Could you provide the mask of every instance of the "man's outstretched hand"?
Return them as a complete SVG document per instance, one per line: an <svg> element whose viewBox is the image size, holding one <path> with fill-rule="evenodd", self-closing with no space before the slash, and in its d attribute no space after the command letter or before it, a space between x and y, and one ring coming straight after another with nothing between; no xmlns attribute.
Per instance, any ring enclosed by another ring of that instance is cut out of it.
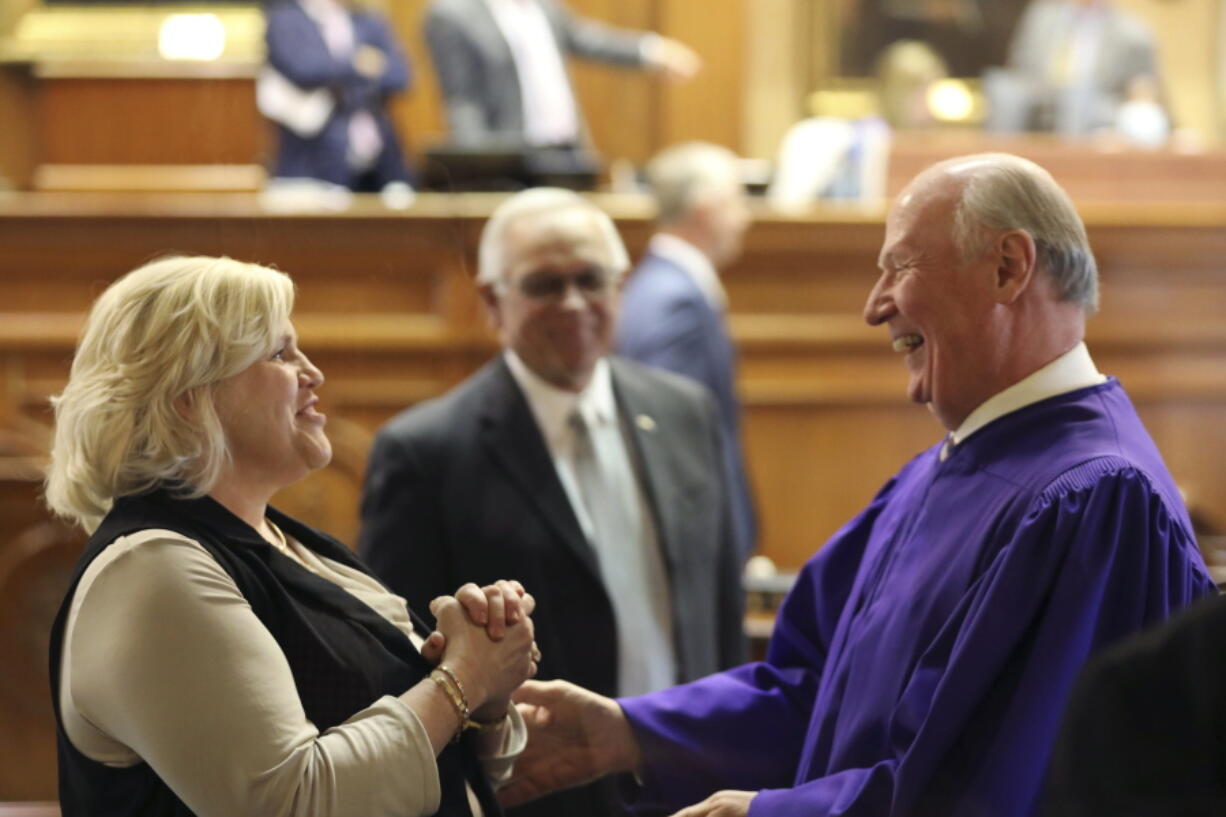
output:
<svg viewBox="0 0 1226 817"><path fill-rule="evenodd" d="M529 730L527 746L516 762L511 780L498 791L498 798L504 807L514 806L559 790L584 784L607 774L640 770L641 760L638 744L622 711L615 701L564 681L537 682L527 681L512 695Z"/></svg>
<svg viewBox="0 0 1226 817"><path fill-rule="evenodd" d="M701 802L675 813L672 817L746 817L751 802L757 792L729 790L717 792Z"/></svg>

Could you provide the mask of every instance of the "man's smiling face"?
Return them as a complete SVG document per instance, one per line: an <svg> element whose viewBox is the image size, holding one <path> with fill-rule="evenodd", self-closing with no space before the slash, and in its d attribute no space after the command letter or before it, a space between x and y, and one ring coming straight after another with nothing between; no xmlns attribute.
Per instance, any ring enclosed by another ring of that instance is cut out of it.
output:
<svg viewBox="0 0 1226 817"><path fill-rule="evenodd" d="M983 401L1004 388L998 360L1004 326L997 319L997 303L992 293L996 267L988 240L966 258L954 240L954 215L960 192L960 183L948 176L920 177L898 200L887 218L886 235L879 261L881 273L866 303L864 318L871 326L887 325L894 350L903 354L910 377L907 394L912 401L928 404L946 428L953 430Z"/></svg>

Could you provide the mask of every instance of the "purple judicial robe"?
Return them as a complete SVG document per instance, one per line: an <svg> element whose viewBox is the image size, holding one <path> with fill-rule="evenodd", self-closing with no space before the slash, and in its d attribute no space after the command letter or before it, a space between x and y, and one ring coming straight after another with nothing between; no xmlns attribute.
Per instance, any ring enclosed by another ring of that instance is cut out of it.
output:
<svg viewBox="0 0 1226 817"><path fill-rule="evenodd" d="M662 692L619 701L642 744L645 763L641 807L681 808L723 788L758 791L749 816L802 815L989 817L1032 814L1069 690L1086 657L1104 645L1163 618L1196 598L1217 592L1199 554L1187 513L1162 459L1118 381L1046 399L995 420L956 447L943 463L936 445L907 464L860 515L843 528L808 562L780 610L767 659Z"/></svg>

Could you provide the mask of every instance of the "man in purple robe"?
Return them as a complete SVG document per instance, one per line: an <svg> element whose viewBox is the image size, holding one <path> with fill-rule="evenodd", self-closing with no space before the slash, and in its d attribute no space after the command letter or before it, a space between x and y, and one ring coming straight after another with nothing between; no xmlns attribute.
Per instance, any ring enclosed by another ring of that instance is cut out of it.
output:
<svg viewBox="0 0 1226 817"><path fill-rule="evenodd" d="M1099 374L1083 342L1085 318L1097 307L1096 268L1082 224L1067 196L1043 169L1014 156L991 154L948 160L921 173L900 196L888 217L878 279L864 310L868 324L887 327L894 350L905 357L911 400L926 404L950 433L911 461L808 562L780 610L766 660L658 693L614 701L562 683L528 684L518 695L534 731L504 799L510 802L611 771L636 773L636 802L643 810L689 817L855 816L1007 817L1033 814L1070 686L1089 654L1214 591L1174 482L1119 382Z"/></svg>

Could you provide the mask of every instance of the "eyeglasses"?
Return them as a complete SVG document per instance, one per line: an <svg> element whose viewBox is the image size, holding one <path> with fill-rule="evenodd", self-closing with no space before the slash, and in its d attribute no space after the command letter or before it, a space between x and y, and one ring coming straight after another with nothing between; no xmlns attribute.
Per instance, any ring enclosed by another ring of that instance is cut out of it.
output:
<svg viewBox="0 0 1226 817"><path fill-rule="evenodd" d="M614 276L606 269L599 267L590 267L571 275L562 275L545 272L528 274L518 281L517 288L525 297L535 300L562 300L572 284L583 297L589 300L595 300L606 297L611 293L615 282Z"/></svg>

